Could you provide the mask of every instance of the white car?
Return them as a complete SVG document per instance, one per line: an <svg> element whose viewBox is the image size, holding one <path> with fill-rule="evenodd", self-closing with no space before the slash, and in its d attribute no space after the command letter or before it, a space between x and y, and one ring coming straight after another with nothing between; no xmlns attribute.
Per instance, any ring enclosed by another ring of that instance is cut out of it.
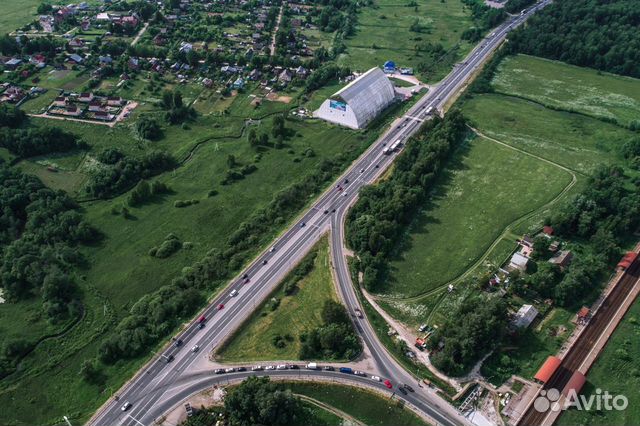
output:
<svg viewBox="0 0 640 426"><path fill-rule="evenodd" d="M373 375L372 377L371 375L371 378L372 380L380 382L381 380L382 379L378 376Z"/></svg>
<svg viewBox="0 0 640 426"><path fill-rule="evenodd" d="M199 350L199 345L196 345L192 347L191 352L195 353L196 352Z"/></svg>
<svg viewBox="0 0 640 426"><path fill-rule="evenodd" d="M275 251L275 246L274 246L270 248L269 252L271 253Z"/></svg>
<svg viewBox="0 0 640 426"><path fill-rule="evenodd" d="M235 288L230 294L231 297L235 297L239 294L237 290Z"/></svg>
<svg viewBox="0 0 640 426"><path fill-rule="evenodd" d="M130 402L125 402L125 403L121 408L122 411L124 412L128 410L132 405Z"/></svg>
<svg viewBox="0 0 640 426"><path fill-rule="evenodd" d="M235 371L235 368L226 368L225 371L225 373L231 373Z"/></svg>
<svg viewBox="0 0 640 426"><path fill-rule="evenodd" d="M264 369L267 370L275 370L275 366L271 365L269 366L268 366Z"/></svg>
<svg viewBox="0 0 640 426"><path fill-rule="evenodd" d="M252 367L251 371L262 371L263 369L263 367L259 365Z"/></svg>
<svg viewBox="0 0 640 426"><path fill-rule="evenodd" d="M287 368L287 366L285 365L279 365L275 368L278 370L286 370Z"/></svg>

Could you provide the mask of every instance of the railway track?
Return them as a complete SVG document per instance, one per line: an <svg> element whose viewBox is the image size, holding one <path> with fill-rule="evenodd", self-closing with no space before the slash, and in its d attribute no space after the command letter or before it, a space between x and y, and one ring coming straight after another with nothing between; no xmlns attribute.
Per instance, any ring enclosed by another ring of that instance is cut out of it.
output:
<svg viewBox="0 0 640 426"><path fill-rule="evenodd" d="M617 284L611 291L575 343L562 360L560 365L549 380L543 385L542 390L556 389L561 392L567 384L575 371L579 371L586 375L586 369L581 369L582 365L597 341L610 323L616 312L634 286L640 276L640 261L635 261L629 268ZM532 404L518 423L519 426L541 426L550 412L538 412Z"/></svg>

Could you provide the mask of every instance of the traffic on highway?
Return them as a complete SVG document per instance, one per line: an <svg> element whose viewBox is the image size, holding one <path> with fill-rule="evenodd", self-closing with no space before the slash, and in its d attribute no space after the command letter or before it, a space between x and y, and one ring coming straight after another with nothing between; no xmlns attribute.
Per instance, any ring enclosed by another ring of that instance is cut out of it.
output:
<svg viewBox="0 0 640 426"><path fill-rule="evenodd" d="M375 181L391 164L412 135L418 131L424 121L430 119L461 91L465 83L503 41L510 30L521 24L530 16L551 2L545 0L505 22L479 43L459 65L441 82L419 100L382 136L273 243L266 249L219 294L176 336L98 411L88 424L95 425L148 425L189 396L217 384L245 378L252 375L266 375L277 377L324 377L376 388L385 392L401 392L396 395L435 422L447 425L468 424L467 420L431 390L424 388L415 391L409 383L416 383L416 378L402 367L383 347L365 316L352 283L343 250L344 238L343 222L349 207L357 198L359 189ZM327 231L331 231L331 247L339 294L351 313L358 332L375 363L376 370L360 374L323 367L309 368L293 364L283 364L257 369L247 366L214 370L209 358L210 352L226 340L272 291L282 279Z"/></svg>

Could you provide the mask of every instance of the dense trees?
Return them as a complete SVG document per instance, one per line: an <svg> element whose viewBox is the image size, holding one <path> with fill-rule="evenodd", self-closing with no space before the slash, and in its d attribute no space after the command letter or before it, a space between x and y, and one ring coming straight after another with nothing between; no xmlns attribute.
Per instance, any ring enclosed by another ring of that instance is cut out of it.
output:
<svg viewBox="0 0 640 426"><path fill-rule="evenodd" d="M175 167L176 163L175 159L166 153L158 151L152 151L147 153L140 157L135 158L126 156L120 151L116 149L107 149L97 156L98 160L103 163L103 167L98 168L92 175L86 187L86 191L90 194L99 198L105 198L119 193L129 188L141 179L148 178ZM134 200L135 203L141 200Z"/></svg>
<svg viewBox="0 0 640 426"><path fill-rule="evenodd" d="M386 265L386 260L398 242L403 230L410 222L427 195L437 177L443 163L449 155L452 149L464 136L466 132L464 119L459 111L453 110L447 114L443 120L437 118L426 123L418 136L411 139L403 153L398 158L392 176L376 185L366 187L361 190L359 199L348 215L346 229L346 237L349 244L358 254L360 261L360 270L364 272L364 285L372 291L382 281Z"/></svg>
<svg viewBox="0 0 640 426"><path fill-rule="evenodd" d="M2 103L4 104L0 104L0 127L18 128L22 125L26 118L26 115L23 111L16 107L7 103Z"/></svg>
<svg viewBox="0 0 640 426"><path fill-rule="evenodd" d="M488 352L498 344L506 330L507 320L507 314L506 305L501 298L483 296L464 300L460 305L448 318L446 322L434 332L428 341L428 345L433 352L430 358L434 366L440 370L450 375L459 376L465 373Z"/></svg>
<svg viewBox="0 0 640 426"><path fill-rule="evenodd" d="M0 146L5 148L16 155L22 157L26 157L45 154L55 152L63 152L86 146L76 138L76 136L66 131L56 127L41 127L25 129L13 129L4 127L0 129ZM15 114L19 117L21 114Z"/></svg>
<svg viewBox="0 0 640 426"><path fill-rule="evenodd" d="M332 300L326 300L323 306L322 315L323 325L319 326L314 329L307 335L300 336L302 343L300 354L300 359L352 359L361 351L359 339L353 330L352 324L346 310L343 305Z"/></svg>
<svg viewBox="0 0 640 426"><path fill-rule="evenodd" d="M351 74L351 70L347 67L341 67L333 63L328 63L315 70L307 79L305 83L305 92L309 93L323 86L333 79L342 78Z"/></svg>
<svg viewBox="0 0 640 426"><path fill-rule="evenodd" d="M165 90L162 95L162 99L160 106L167 111L165 117L172 124L180 123L195 117L195 110L191 107L184 104L181 93L178 91L173 91Z"/></svg>
<svg viewBox="0 0 640 426"><path fill-rule="evenodd" d="M142 115L137 121L135 125L136 132L141 138L151 140L156 140L161 138L163 133L159 123L155 118L146 115Z"/></svg>
<svg viewBox="0 0 640 426"><path fill-rule="evenodd" d="M640 17L636 0L569 0L553 3L534 15L527 24L510 35L509 49L514 52L519 52L559 60L580 66L584 66L629 76L640 77Z"/></svg>
<svg viewBox="0 0 640 426"><path fill-rule="evenodd" d="M288 390L283 390L282 386L271 382L268 377L250 377L244 381L225 398L224 406L228 421L231 426L251 426L256 425L273 426L294 424L296 417L302 408L298 399Z"/></svg>

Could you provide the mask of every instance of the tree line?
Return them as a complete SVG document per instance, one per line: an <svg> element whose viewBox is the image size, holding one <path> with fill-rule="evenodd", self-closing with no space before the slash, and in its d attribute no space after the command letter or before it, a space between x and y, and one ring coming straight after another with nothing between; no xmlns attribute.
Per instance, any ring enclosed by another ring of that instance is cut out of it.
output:
<svg viewBox="0 0 640 426"><path fill-rule="evenodd" d="M323 324L316 327L307 334L301 335L300 339L302 343L300 350L300 358L305 360L322 359L336 360L353 359L361 352L361 346L359 340L353 329L353 325L344 306L338 302L331 300L326 300L323 306L321 316Z"/></svg>
<svg viewBox="0 0 640 426"><path fill-rule="evenodd" d="M637 0L567 0L552 3L531 17L527 24L512 33L507 47L512 52L518 52L558 60L572 64L639 78L640 74L640 20Z"/></svg>
<svg viewBox="0 0 640 426"><path fill-rule="evenodd" d="M347 216L346 229L346 238L348 243L356 252L359 258L359 268L364 274L364 286L374 292L382 283L386 274L387 260L402 237L403 232L410 223L432 188L444 163L454 148L466 135L465 121L459 110L453 110L446 115L444 119L436 118L425 123L417 135L410 139L403 153L399 155L395 163L395 167L389 179L362 189L358 200Z"/></svg>

